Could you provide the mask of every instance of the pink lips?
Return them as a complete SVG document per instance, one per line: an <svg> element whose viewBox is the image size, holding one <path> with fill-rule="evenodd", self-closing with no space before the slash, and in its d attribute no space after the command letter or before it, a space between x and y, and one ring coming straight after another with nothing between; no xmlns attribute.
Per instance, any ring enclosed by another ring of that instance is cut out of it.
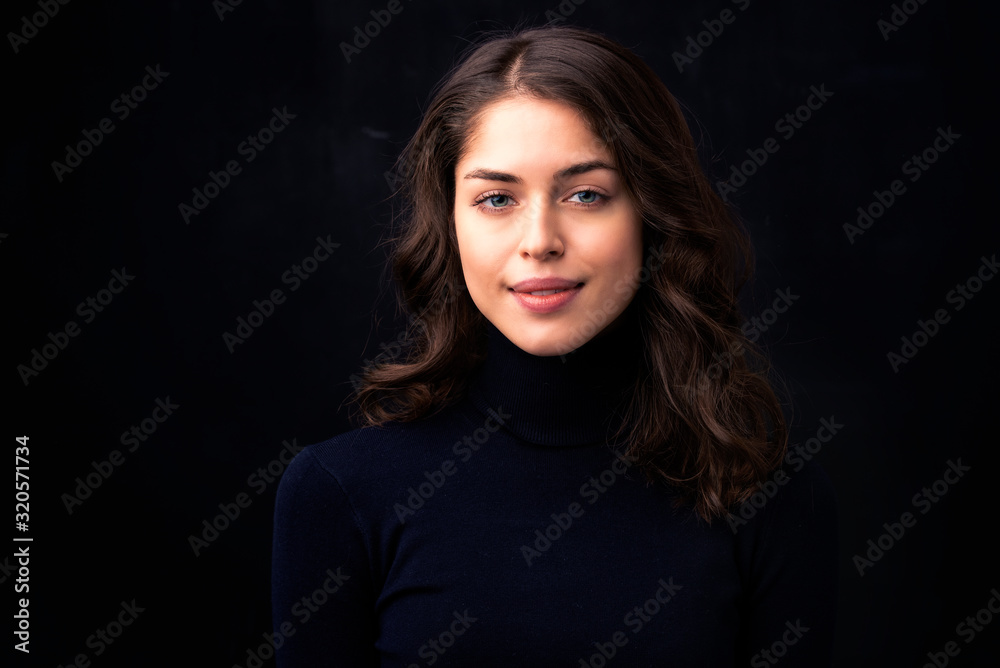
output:
<svg viewBox="0 0 1000 668"><path fill-rule="evenodd" d="M510 288L515 299L525 308L536 313L550 313L563 307L575 298L583 286L583 282L556 277L548 278L533 278L518 282ZM535 295L529 293L533 292L550 291L552 290L560 290L552 294L544 295Z"/></svg>

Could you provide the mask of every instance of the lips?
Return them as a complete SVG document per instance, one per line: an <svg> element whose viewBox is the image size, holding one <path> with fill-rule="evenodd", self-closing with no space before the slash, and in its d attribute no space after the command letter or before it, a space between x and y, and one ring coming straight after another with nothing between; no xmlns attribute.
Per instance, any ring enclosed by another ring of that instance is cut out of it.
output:
<svg viewBox="0 0 1000 668"><path fill-rule="evenodd" d="M509 289L516 302L528 311L538 314L546 314L560 311L573 301L584 285L583 281L575 281L559 277L537 277L518 282Z"/></svg>
<svg viewBox="0 0 1000 668"><path fill-rule="evenodd" d="M584 285L583 282L559 277L534 277L519 282L510 287L513 292L547 295Z"/></svg>

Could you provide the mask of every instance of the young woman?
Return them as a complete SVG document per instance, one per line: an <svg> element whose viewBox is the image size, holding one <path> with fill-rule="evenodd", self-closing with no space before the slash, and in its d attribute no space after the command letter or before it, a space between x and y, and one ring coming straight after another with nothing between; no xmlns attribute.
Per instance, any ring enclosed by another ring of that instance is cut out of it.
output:
<svg viewBox="0 0 1000 668"><path fill-rule="evenodd" d="M407 214L394 248L393 268L404 306L413 316L407 357L368 368L355 398L368 425L306 449L292 462L278 490L273 557L273 610L278 666L722 666L817 665L830 665L836 592L836 514L832 484L814 464L785 470L786 425L761 358L742 332L736 294L751 272L749 242L701 171L690 132L675 100L649 67L623 47L599 34L566 26L525 30L480 44L441 84L402 159Z"/></svg>

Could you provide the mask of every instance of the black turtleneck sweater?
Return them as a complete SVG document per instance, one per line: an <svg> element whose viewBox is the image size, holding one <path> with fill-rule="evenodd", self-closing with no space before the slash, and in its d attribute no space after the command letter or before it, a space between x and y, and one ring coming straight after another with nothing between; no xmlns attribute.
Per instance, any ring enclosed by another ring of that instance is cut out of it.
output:
<svg viewBox="0 0 1000 668"><path fill-rule="evenodd" d="M674 509L669 488L647 485L644 476L616 454L616 445L609 442L626 389L637 373L640 345L633 328L617 324L566 357L539 357L523 352L487 322L488 354L460 403L421 421L358 429L306 448L290 465L281 482L276 503L273 554L273 645L281 668L465 666L599 667L604 666L829 666L836 604L837 536L834 491L828 478L813 462L791 471L737 521L702 522L690 509Z"/></svg>

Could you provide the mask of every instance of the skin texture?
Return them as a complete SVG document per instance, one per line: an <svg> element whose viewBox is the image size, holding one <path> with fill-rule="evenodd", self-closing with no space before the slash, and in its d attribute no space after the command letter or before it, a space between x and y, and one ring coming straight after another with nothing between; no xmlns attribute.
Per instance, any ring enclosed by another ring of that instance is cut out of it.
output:
<svg viewBox="0 0 1000 668"><path fill-rule="evenodd" d="M471 298L485 317L513 343L528 353L540 356L563 355L581 346L609 327L628 305L636 293L642 260L642 220L623 188L610 153L575 108L560 102L515 96L489 105L471 134L456 168L455 228L464 276ZM562 277L584 285L569 303L552 313L535 313L522 306L511 290L514 283L536 277ZM573 175L558 175L569 167L600 160L611 168L597 168ZM519 184L500 177L502 173L517 179Z"/></svg>

